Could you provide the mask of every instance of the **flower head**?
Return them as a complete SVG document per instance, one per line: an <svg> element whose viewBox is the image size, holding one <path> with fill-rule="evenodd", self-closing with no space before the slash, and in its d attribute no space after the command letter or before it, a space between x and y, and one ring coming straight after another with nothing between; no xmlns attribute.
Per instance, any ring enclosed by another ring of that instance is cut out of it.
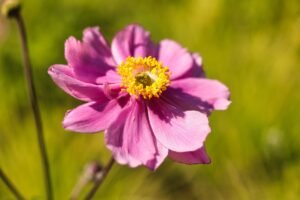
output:
<svg viewBox="0 0 300 200"><path fill-rule="evenodd" d="M156 44L151 41L150 34L138 25L129 25L118 33L114 38L110 48L97 27L84 29L83 40L79 41L72 37L65 42L65 54L67 65L54 65L50 67L48 72L56 84L67 93L85 103L66 113L63 123L65 129L77 132L90 133L104 131L106 146L111 150L116 161L121 164L127 164L132 167L144 165L151 169L156 169L167 156L178 162L189 164L206 163L211 162L205 151L204 142L210 131L208 116L213 110L225 110L230 103L229 99L229 92L226 86L215 80L206 79L203 71L201 57L197 54L189 52L174 41L167 39L163 40Z"/></svg>

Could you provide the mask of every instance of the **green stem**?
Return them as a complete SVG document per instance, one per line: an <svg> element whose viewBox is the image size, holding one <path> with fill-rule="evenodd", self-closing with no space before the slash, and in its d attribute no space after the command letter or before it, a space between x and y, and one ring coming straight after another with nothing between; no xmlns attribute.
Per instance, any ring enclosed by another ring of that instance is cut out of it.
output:
<svg viewBox="0 0 300 200"><path fill-rule="evenodd" d="M15 199L21 200L25 199L16 188L12 182L10 180L5 174L0 167L0 178L2 179L4 183L8 188L14 195L17 198Z"/></svg>
<svg viewBox="0 0 300 200"><path fill-rule="evenodd" d="M19 31L22 46L23 60L24 73L27 85L28 92L35 123L36 128L37 132L38 143L42 162L45 183L47 195L47 200L53 200L52 192L52 188L50 174L50 169L48 159L45 142L40 112L35 88L33 80L33 77L31 65L29 57L29 53L25 27L24 22L19 9L12 13L11 17L15 19L17 23Z"/></svg>
<svg viewBox="0 0 300 200"><path fill-rule="evenodd" d="M98 189L102 184L106 178L108 173L109 173L114 163L114 159L112 156L110 160L103 170L101 176L97 179L96 180L92 188L88 193L84 199L87 200L91 200L97 191Z"/></svg>

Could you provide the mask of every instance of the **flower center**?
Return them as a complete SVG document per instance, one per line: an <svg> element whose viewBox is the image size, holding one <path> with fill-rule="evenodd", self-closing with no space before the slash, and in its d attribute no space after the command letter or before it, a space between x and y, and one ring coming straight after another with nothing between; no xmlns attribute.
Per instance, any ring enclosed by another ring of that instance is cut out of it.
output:
<svg viewBox="0 0 300 200"><path fill-rule="evenodd" d="M162 93L162 92L166 90L170 82L170 73L168 67L164 67L161 62L159 62L153 57L149 56L144 58L140 57L136 58L132 57L127 57L125 62L122 62L118 67L118 72L122 78L122 85L130 95L134 95L137 96L141 95L145 99L150 99L153 97L159 97Z"/></svg>

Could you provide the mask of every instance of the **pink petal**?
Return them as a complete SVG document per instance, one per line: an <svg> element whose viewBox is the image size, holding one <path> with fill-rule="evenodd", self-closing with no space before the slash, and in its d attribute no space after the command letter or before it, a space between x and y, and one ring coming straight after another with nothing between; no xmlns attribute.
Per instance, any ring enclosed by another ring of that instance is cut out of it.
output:
<svg viewBox="0 0 300 200"><path fill-rule="evenodd" d="M163 40L159 43L158 52L158 60L162 62L164 66L168 66L170 70L171 74L171 79L177 79L183 76L186 76L187 73L192 72L193 72L193 68L195 65L194 59L190 53L184 48L174 41L165 39L167 40Z"/></svg>
<svg viewBox="0 0 300 200"><path fill-rule="evenodd" d="M210 107L217 110L226 110L230 103L229 98L230 94L228 88L223 84L218 81L214 80L199 78L189 78L185 79L182 79L171 82L171 91L172 89L176 90L167 96L178 101L184 104L183 100L186 100L186 103L192 104L193 101L195 105L198 102L200 102L200 106L206 106L208 108ZM202 105L201 104L202 101Z"/></svg>
<svg viewBox="0 0 300 200"><path fill-rule="evenodd" d="M64 129L77 132L88 133L92 133L101 131L107 129L110 125L116 118L122 110L122 106L119 103L117 99L113 99L115 100L108 101L104 103L92 102L81 105L74 109L66 113L63 123Z"/></svg>
<svg viewBox="0 0 300 200"><path fill-rule="evenodd" d="M204 70L203 69L202 58L199 54L195 53L192 54L193 60L193 65L191 69L183 74L184 75L180 76L180 79L194 77L199 77L204 78L205 76Z"/></svg>
<svg viewBox="0 0 300 200"><path fill-rule="evenodd" d="M198 111L190 110L184 110L181 108L168 103L161 99L153 100L149 103L149 112L148 112L150 124L155 136L160 143L169 149L178 152L182 152L193 151L201 147L206 138L210 131L208 120L206 115Z"/></svg>
<svg viewBox="0 0 300 200"><path fill-rule="evenodd" d="M114 83L120 84L121 82L121 76L114 70L108 70L105 75L106 76L101 76L97 78L96 79L96 84L106 84L111 83L116 84Z"/></svg>
<svg viewBox="0 0 300 200"><path fill-rule="evenodd" d="M119 64L124 61L125 61L128 56L139 57L154 56L155 52L155 49L150 37L150 33L145 30L141 26L133 24L126 27L121 31L117 33L112 42L112 53L115 60L118 64Z"/></svg>
<svg viewBox="0 0 300 200"><path fill-rule="evenodd" d="M76 98L83 101L91 101L106 102L107 98L102 86L96 85L89 83L83 82L75 78L74 75L72 68L69 67L64 65L54 65L49 68L48 72L51 77L56 84L67 93Z"/></svg>
<svg viewBox="0 0 300 200"><path fill-rule="evenodd" d="M206 152L204 145L203 147L194 151L188 152L179 152L169 151L169 152L168 156L174 160L181 163L190 164L209 164L211 161L209 157Z"/></svg>
<svg viewBox="0 0 300 200"><path fill-rule="evenodd" d="M136 167L142 164L141 161L137 160L132 157L128 155L128 153L122 150L123 136L124 128L126 120L130 112L131 108L132 107L128 106L121 112L120 112L116 119L111 125L105 132L105 138L107 147L112 151L115 160L120 164L127 164L131 167Z"/></svg>
<svg viewBox="0 0 300 200"><path fill-rule="evenodd" d="M125 110L120 114L118 119L112 124L106 132L106 140L108 148L112 151L117 161L122 164L127 164L133 167L137 166L142 164L153 170L157 168L163 161L168 154L168 150L159 143L155 138L151 129L146 115L145 106L143 102L135 101L132 106L125 111Z"/></svg>
<svg viewBox="0 0 300 200"><path fill-rule="evenodd" d="M96 83L98 78L105 76L108 71L113 70L115 65L108 47L97 27L93 28L88 28L84 30L83 42L77 41L74 37L70 37L65 43L65 56L68 62L68 65L74 69L74 75L80 80L92 83ZM114 82L109 80L106 81Z"/></svg>
<svg viewBox="0 0 300 200"><path fill-rule="evenodd" d="M83 43L91 47L91 50L95 51L105 59L108 59L107 62L111 62L111 52L109 46L106 41L102 34L100 33L99 28L100 27L89 27L91 28L86 28L83 32Z"/></svg>

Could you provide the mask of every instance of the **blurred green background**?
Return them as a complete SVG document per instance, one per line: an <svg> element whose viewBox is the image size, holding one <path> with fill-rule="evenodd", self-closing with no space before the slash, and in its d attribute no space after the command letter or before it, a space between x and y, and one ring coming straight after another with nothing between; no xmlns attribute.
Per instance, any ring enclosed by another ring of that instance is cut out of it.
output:
<svg viewBox="0 0 300 200"><path fill-rule="evenodd" d="M111 153L104 146L102 134L89 135L66 132L61 125L65 111L81 104L55 86L47 74L47 68L54 63L64 63L64 40L71 35L81 38L82 30L89 26L100 26L102 31L109 41L117 31L130 23L137 22L150 31L156 42L166 37L176 40L191 51L199 52L204 58L205 69L208 77L220 80L230 87L233 102L228 111L214 113L210 118L212 132L207 141L207 148L212 160L212 165L183 165L167 160L157 171L152 172L143 167L131 169L126 166L116 165L97 194L97 199L160 199L164 200L185 199L252 199L298 199L300 195L300 142L299 138L300 102L300 0L241 0L161 0L143 1L135 0L85 1L81 0L45 1L28 0L23 2L23 14L26 21L30 52L42 114L51 167L55 199L67 199L85 164L90 161L97 160L106 163ZM45 199L40 161L34 124L27 96L22 70L19 39L15 22L1 18L0 23L0 166L9 176L22 193L29 199ZM13 199L13 197L0 180L0 199Z"/></svg>

